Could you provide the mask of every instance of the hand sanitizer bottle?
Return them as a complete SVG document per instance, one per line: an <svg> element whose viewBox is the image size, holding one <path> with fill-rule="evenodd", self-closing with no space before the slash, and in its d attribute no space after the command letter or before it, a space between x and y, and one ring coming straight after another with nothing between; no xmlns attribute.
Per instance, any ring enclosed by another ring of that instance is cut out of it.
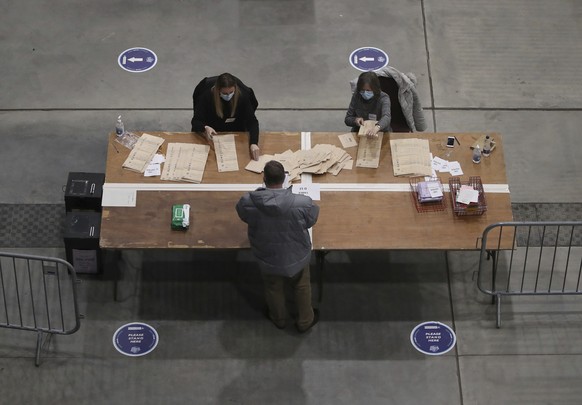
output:
<svg viewBox="0 0 582 405"><path fill-rule="evenodd" d="M491 140L489 135L486 135L484 142L483 148L482 152L483 156L487 157L490 155L491 151Z"/></svg>
<svg viewBox="0 0 582 405"><path fill-rule="evenodd" d="M121 114L119 117L118 115L117 121L115 127L115 129L117 137L121 137L124 133L125 132L124 127L124 125L121 119Z"/></svg>
<svg viewBox="0 0 582 405"><path fill-rule="evenodd" d="M478 144L473 150L472 161L477 164L480 163L481 159L481 150Z"/></svg>

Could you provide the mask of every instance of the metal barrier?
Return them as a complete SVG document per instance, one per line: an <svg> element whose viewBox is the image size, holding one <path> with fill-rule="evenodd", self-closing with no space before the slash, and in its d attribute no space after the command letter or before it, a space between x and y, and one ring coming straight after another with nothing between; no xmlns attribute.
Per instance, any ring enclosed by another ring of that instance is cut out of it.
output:
<svg viewBox="0 0 582 405"><path fill-rule="evenodd" d="M51 335L56 334L68 335L76 332L80 327L81 316L78 309L77 288L78 281L74 268L70 263L57 258L20 254L0 252L0 327L23 330L37 331L37 338L36 357L35 362L36 366L40 365L41 350L43 343L43 334L48 334L46 341L50 342Z"/></svg>
<svg viewBox="0 0 582 405"><path fill-rule="evenodd" d="M582 222L567 221L563 222L509 222L492 224L485 229L482 236L477 285L480 291L493 297L493 301L496 305L496 327L501 327L501 296L538 295L581 295L582 255ZM507 241L508 236L513 241L510 249L501 240ZM491 259L491 267L485 264Z"/></svg>

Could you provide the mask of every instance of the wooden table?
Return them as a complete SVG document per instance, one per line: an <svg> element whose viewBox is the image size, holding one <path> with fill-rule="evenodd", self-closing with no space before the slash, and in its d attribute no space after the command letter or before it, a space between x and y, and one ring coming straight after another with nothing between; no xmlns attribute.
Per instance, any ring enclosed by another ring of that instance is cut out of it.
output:
<svg viewBox="0 0 582 405"><path fill-rule="evenodd" d="M319 220L313 231L313 242L315 250L384 249L421 249L456 250L477 249L477 240L487 225L512 220L510 193L486 193L488 209L482 216L458 216L454 214L449 193L445 193L446 211L418 213L409 192L387 192L353 191L348 192L326 192L318 203L321 208ZM462 180L472 176L480 176L483 184L507 184L502 138L499 134L491 134L496 141L496 147L489 157L483 157L480 164L473 164L470 146L483 134L479 133L452 134L448 133L416 133L410 134L394 133L389 135L393 139L413 138L428 139L431 153L448 161L459 161L464 173ZM350 172L343 171L337 176L324 175L312 180L319 183L352 183L367 184L390 183L409 183L409 178L393 176L391 150L389 146L389 137L384 134L379 169L358 168ZM329 143L341 147L337 133L311 133L312 144ZM446 148L446 140L449 135L455 135L461 144L451 148ZM512 235L504 234L502 246L511 247ZM443 184L447 184L451 175L447 173L437 173ZM357 152L357 147L347 149L355 160Z"/></svg>
<svg viewBox="0 0 582 405"><path fill-rule="evenodd" d="M486 193L488 209L482 216L457 217L452 211L449 194L445 193L446 211L418 213L408 191L356 191L321 191L319 220L313 229L313 247L315 251L366 249L425 249L454 250L477 249L476 242L487 225L512 220L510 193ZM249 247L245 224L238 218L234 206L245 191L138 191L137 207L104 207L100 243L103 249L193 248L236 249ZM394 138L412 137L429 139L432 154L450 161L459 161L464 172L463 179L473 176L480 176L484 184L507 184L502 137L495 133L496 149L478 165L472 163L470 146L482 133L455 133L461 144L451 149L445 146L448 133L416 133L411 134L389 134ZM409 179L393 175L388 132L384 136L379 169L357 168L341 171L337 177L330 174L312 176L312 183L345 185L349 184L370 185L399 183L408 185ZM262 175L243 170L249 160L247 135L238 133L236 138L239 172L218 173L214 151L210 151L203 179L203 185L261 184ZM130 151L110 141L106 169L106 183L170 183L160 181L159 177L145 179L142 175L120 168ZM301 148L301 133L268 133L260 134L261 153L273 154ZM171 206L180 203L189 203L191 207L191 227L186 232L170 230ZM202 137L189 133L148 132L166 139L161 149L164 154L168 142L205 142ZM319 143L333 144L341 147L337 133L308 133L312 146ZM503 235L503 246L511 247L511 235ZM442 183L447 185L450 174L439 173ZM355 160L357 147L346 149Z"/></svg>

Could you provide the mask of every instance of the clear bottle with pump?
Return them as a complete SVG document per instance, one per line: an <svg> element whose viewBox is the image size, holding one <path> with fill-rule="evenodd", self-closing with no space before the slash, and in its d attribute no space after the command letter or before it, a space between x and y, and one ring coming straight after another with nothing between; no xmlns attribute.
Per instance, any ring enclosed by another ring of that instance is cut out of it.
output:
<svg viewBox="0 0 582 405"><path fill-rule="evenodd" d="M477 145L473 150L472 161L477 164L481 162L481 149L479 145Z"/></svg>
<svg viewBox="0 0 582 405"><path fill-rule="evenodd" d="M121 114L119 117L118 115L117 121L115 126L115 130L117 137L121 137L125 132L124 125L121 119Z"/></svg>
<svg viewBox="0 0 582 405"><path fill-rule="evenodd" d="M491 151L491 139L489 135L486 135L484 142L482 153L483 156L487 157L490 155Z"/></svg>

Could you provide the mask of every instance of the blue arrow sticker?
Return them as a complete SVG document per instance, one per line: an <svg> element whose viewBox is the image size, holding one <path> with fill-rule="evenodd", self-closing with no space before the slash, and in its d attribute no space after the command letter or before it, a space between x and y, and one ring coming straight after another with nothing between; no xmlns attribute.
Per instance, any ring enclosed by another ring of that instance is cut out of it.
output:
<svg viewBox="0 0 582 405"><path fill-rule="evenodd" d="M350 56L350 62L353 67L361 71L376 71L388 65L389 59L387 53L380 49L372 47L362 47L364 48L359 48L353 51Z"/></svg>
<svg viewBox="0 0 582 405"><path fill-rule="evenodd" d="M147 71L153 68L156 64L158 59L156 54L152 51L146 48L137 47L135 48L131 48L124 51L118 56L118 63L121 68L129 72L138 73Z"/></svg>
<svg viewBox="0 0 582 405"><path fill-rule="evenodd" d="M411 333L410 337L412 345L419 351L428 355L441 355L451 350L454 346L456 342L456 337L454 331L448 326L439 322L425 322L416 326Z"/></svg>
<svg viewBox="0 0 582 405"><path fill-rule="evenodd" d="M146 355L155 349L159 340L157 332L154 328L147 324L143 323L129 323L120 327L113 335L113 345L119 352L127 356L136 357Z"/></svg>

